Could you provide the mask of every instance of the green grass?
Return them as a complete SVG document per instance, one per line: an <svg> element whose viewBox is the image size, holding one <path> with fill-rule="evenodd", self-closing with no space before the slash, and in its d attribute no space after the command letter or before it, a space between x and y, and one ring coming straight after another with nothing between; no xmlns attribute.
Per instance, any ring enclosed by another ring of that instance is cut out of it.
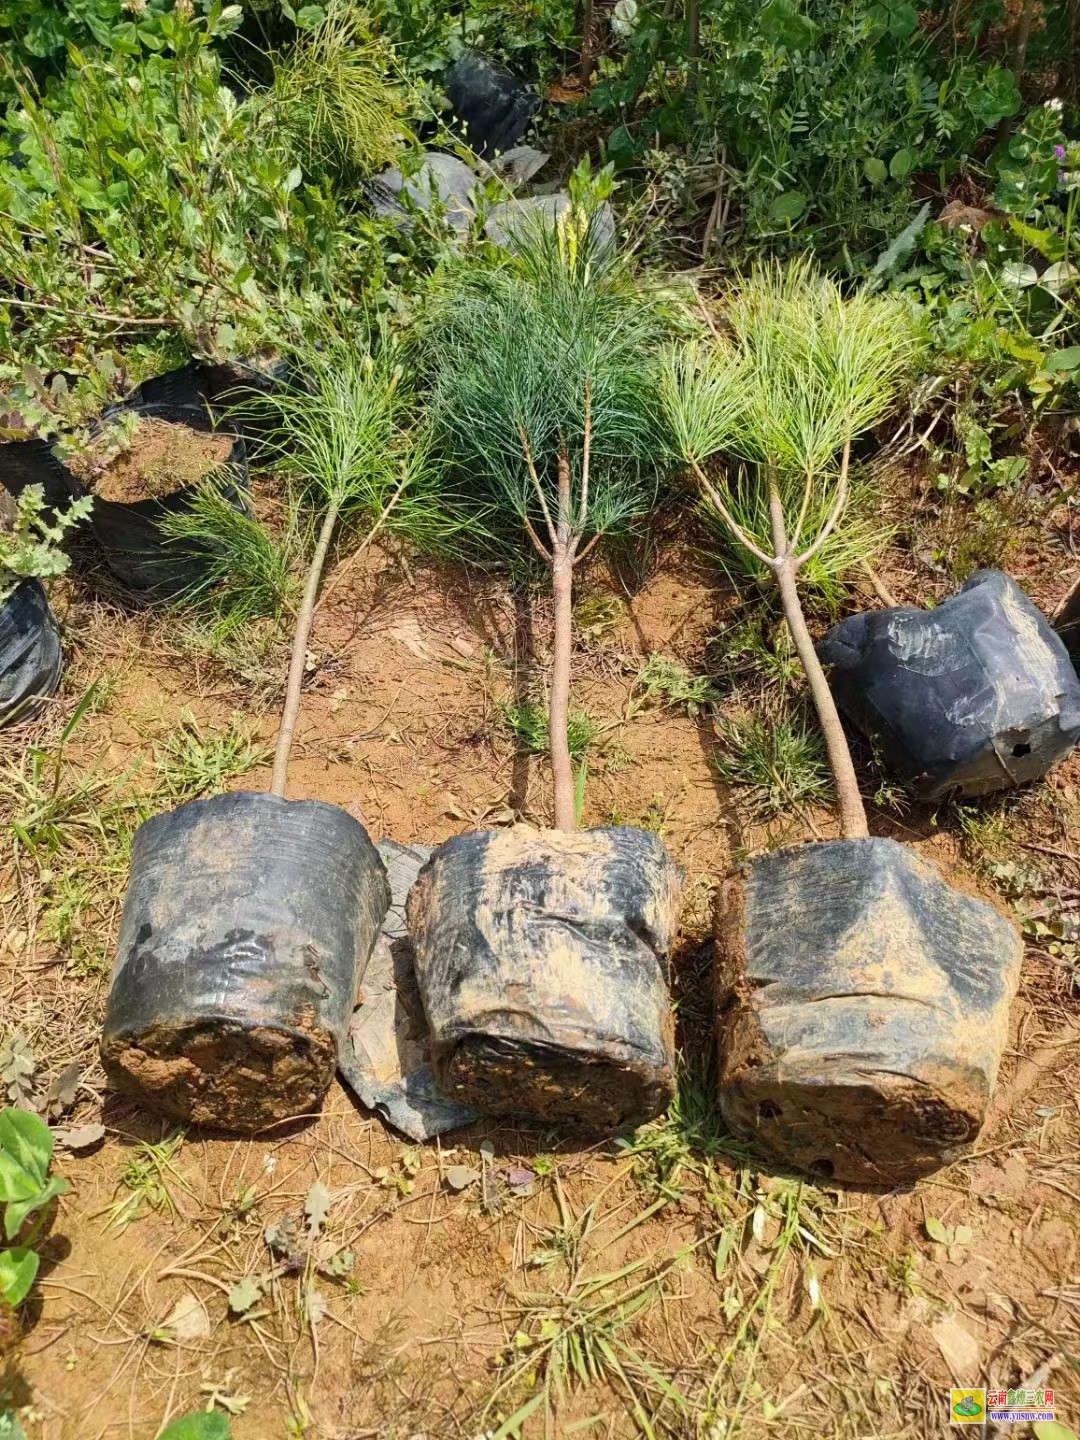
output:
<svg viewBox="0 0 1080 1440"><path fill-rule="evenodd" d="M553 1275L553 1283L545 1291L527 1291L515 1297L512 1338L501 1354L502 1375L485 1405L483 1420L489 1440L520 1440L529 1419L542 1420L546 1434L570 1433L560 1430L559 1412L573 1390L601 1383L623 1397L627 1413L645 1440L684 1433L678 1427L691 1422L691 1402L658 1365L647 1358L630 1333L633 1326L662 1296L667 1279L684 1264L692 1247L685 1247L673 1259L658 1263L651 1255L612 1270L592 1273L589 1264L605 1246L595 1244L598 1196L578 1215L571 1209L556 1175L554 1190L559 1212L558 1223L547 1231L529 1263ZM606 1240L605 1245L630 1232L650 1217L647 1210Z"/></svg>
<svg viewBox="0 0 1080 1440"><path fill-rule="evenodd" d="M720 653L718 668L734 682L750 682L763 692L786 691L800 682L802 673L787 625L764 607L730 626L714 639L713 644Z"/></svg>
<svg viewBox="0 0 1080 1440"><path fill-rule="evenodd" d="M298 562L300 546L295 524L290 523L282 537L276 537L255 517L237 510L227 491L233 480L210 477L203 481L188 508L171 513L162 520L161 529L168 539L191 548L197 547L205 557L204 576L177 600L183 606L198 605L207 609L215 629L226 634L259 618L277 618L293 609L300 587L293 571Z"/></svg>
<svg viewBox="0 0 1080 1440"><path fill-rule="evenodd" d="M218 792L229 782L268 762L272 755L272 748L254 738L252 724L237 715L232 716L227 726L220 730L200 726L190 710L185 710L174 730L165 739L154 743L154 760L157 793L161 800L174 804Z"/></svg>
<svg viewBox="0 0 1080 1440"><path fill-rule="evenodd" d="M549 717L547 708L533 701L517 702L502 701L498 708L503 723L523 751L532 754L547 754L549 747ZM581 758L600 731L600 724L583 710L571 709L568 720L568 741L571 757Z"/></svg>
<svg viewBox="0 0 1080 1440"><path fill-rule="evenodd" d="M177 1211L170 1187L174 1185L185 1190L189 1188L176 1170L174 1162L185 1137L185 1131L179 1129L157 1142L137 1142L120 1170L117 1187L122 1192L114 1202L98 1213L106 1216L104 1230L121 1233L149 1210L173 1215Z"/></svg>
<svg viewBox="0 0 1080 1440"><path fill-rule="evenodd" d="M718 734L726 754L714 761L719 776L728 784L741 790L749 811L754 818L765 821L801 805L828 804L834 792L819 730L800 719L782 718L768 719L751 714L744 718L723 718L718 723Z"/></svg>
<svg viewBox="0 0 1080 1440"><path fill-rule="evenodd" d="M679 662L657 653L652 653L647 658L634 681L634 688L638 693L637 705L656 699L665 707L684 710L691 718L696 717L705 706L719 698L719 693L708 676L695 676Z"/></svg>

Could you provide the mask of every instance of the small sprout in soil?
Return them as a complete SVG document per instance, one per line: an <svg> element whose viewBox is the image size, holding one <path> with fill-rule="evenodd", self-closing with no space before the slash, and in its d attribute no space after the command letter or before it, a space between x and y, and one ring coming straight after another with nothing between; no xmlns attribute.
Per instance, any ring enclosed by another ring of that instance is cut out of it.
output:
<svg viewBox="0 0 1080 1440"><path fill-rule="evenodd" d="M179 1129L159 1142L138 1142L120 1172L117 1187L128 1191L100 1213L106 1216L105 1231L114 1230L121 1232L141 1217L148 1210L175 1214L177 1209L169 1186L176 1185L185 1190L190 1189L173 1165L184 1140L185 1130Z"/></svg>

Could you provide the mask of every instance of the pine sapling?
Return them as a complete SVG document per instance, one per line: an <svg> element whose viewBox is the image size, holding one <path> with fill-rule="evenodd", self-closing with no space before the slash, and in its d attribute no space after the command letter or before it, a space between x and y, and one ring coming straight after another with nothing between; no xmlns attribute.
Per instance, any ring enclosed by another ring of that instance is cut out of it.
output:
<svg viewBox="0 0 1080 1440"><path fill-rule="evenodd" d="M576 824L575 781L567 735L570 695L575 573L600 541L648 510L653 495L660 445L649 359L659 331L655 306L639 293L597 222L575 209L558 223L521 227L512 259L500 268L460 270L432 328L437 425L455 462L474 482L477 503L516 516L534 551L548 569L554 602L554 631L549 696L549 730L556 829L573 830Z"/></svg>
<svg viewBox="0 0 1080 1440"><path fill-rule="evenodd" d="M841 830L845 839L868 836L867 818L842 723L804 616L798 581L800 571L838 537L849 502L852 443L892 408L918 351L916 335L907 306L893 298L858 294L846 299L833 281L816 275L806 263L759 270L730 296L728 335L670 350L660 384L666 416L677 456L693 472L705 498L737 542L770 571L778 588L783 611L819 717L839 799ZM733 485L705 468L717 455L746 467Z"/></svg>

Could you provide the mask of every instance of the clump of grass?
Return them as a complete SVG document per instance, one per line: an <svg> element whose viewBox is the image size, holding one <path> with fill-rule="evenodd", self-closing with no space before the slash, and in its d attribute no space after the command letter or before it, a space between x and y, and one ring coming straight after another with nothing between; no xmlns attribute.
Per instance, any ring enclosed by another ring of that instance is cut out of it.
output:
<svg viewBox="0 0 1080 1440"><path fill-rule="evenodd" d="M251 723L234 714L222 730L200 726L191 710L185 710L174 730L154 746L154 762L160 798L174 804L221 791L226 783L266 763L273 753L272 748L255 739Z"/></svg>
<svg viewBox="0 0 1080 1440"><path fill-rule="evenodd" d="M211 474L200 485L189 507L166 515L159 525L165 537L189 548L197 548L203 560L201 578L181 596L181 604L203 603L207 606L215 633L223 637L259 618L277 619L294 608L300 587L293 570L298 561L299 541L292 524L283 536L276 537L255 517L237 510L227 492L232 483Z"/></svg>
<svg viewBox="0 0 1080 1440"><path fill-rule="evenodd" d="M63 851L88 846L107 848L118 830L123 830L139 809L139 801L126 790L127 777L108 776L86 766L69 764L65 750L83 717L93 703L95 690L92 685L76 706L53 750L30 745L17 761L6 761L0 769L0 795L13 838L42 865Z"/></svg>
<svg viewBox="0 0 1080 1440"><path fill-rule="evenodd" d="M186 1190L190 1189L175 1167L174 1162L185 1137L185 1131L179 1129L158 1142L138 1141L120 1171L117 1188L123 1191L114 1202L99 1213L106 1216L105 1231L113 1230L121 1232L138 1219L148 1210L173 1214L177 1212L170 1186L175 1185Z"/></svg>
<svg viewBox="0 0 1080 1440"><path fill-rule="evenodd" d="M795 807L828 803L833 798L833 788L821 735L800 719L782 718L766 720L756 714L741 718L723 718L717 726L726 754L714 761L717 772L724 781L743 790L749 811L757 820L768 821Z"/></svg>
<svg viewBox="0 0 1080 1440"><path fill-rule="evenodd" d="M627 1410L641 1435L651 1440L692 1418L692 1406L681 1390L628 1339L628 1328L662 1296L665 1279L686 1261L689 1248L659 1267L650 1256L597 1276L588 1274L589 1243L596 1224L596 1200L578 1216L574 1216L556 1179L555 1193L559 1209L559 1224L549 1229L530 1263L566 1276L565 1282L542 1292L527 1292L518 1297L513 1339L502 1355L504 1371L484 1410L484 1420L493 1415L504 1396L516 1399L526 1387L534 1392L488 1433L502 1437L519 1436L530 1417L543 1418L545 1433L560 1434L558 1411L575 1387L603 1383L626 1396ZM648 1210L617 1232L623 1236L649 1217Z"/></svg>
<svg viewBox="0 0 1080 1440"><path fill-rule="evenodd" d="M299 33L292 48L273 57L273 82L269 94L261 98L261 108L280 137L282 130L307 169L339 176L363 174L391 162L402 141L405 95L389 76L394 56L388 44L372 35L367 14L351 0L330 0L323 21L313 30Z"/></svg>
<svg viewBox="0 0 1080 1440"><path fill-rule="evenodd" d="M789 630L784 624L776 623L767 611L761 610L735 623L713 642L721 655L716 667L733 681L751 683L764 692L786 692L798 683L802 673Z"/></svg>
<svg viewBox="0 0 1080 1440"><path fill-rule="evenodd" d="M695 676L679 662L657 653L653 653L648 656L633 684L641 693L640 698L644 702L654 699L659 700L666 707L684 710L692 718L701 713L705 706L719 698L719 693L708 676L702 675Z"/></svg>
<svg viewBox="0 0 1080 1440"><path fill-rule="evenodd" d="M686 1179L711 1176L712 1163L722 1155L737 1160L745 1159L745 1150L726 1134L716 1105L708 1066L690 1063L680 1057L675 1098L663 1116L639 1128L632 1137L616 1139L616 1146L622 1153L635 1157L635 1176L647 1191L664 1202L679 1202L684 1192Z"/></svg>
<svg viewBox="0 0 1080 1440"><path fill-rule="evenodd" d="M503 722L522 750L530 754L547 754L550 744L549 713L545 707L533 701L515 702L502 701L498 707ZM582 757L600 732L600 724L584 710L572 709L569 713L567 723L567 741L571 757L577 759Z"/></svg>

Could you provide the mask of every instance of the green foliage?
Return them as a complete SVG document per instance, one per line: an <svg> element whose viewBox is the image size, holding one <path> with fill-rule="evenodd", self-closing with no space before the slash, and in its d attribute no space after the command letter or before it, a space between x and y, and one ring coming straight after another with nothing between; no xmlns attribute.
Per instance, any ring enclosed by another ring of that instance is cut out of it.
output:
<svg viewBox="0 0 1080 1440"><path fill-rule="evenodd" d="M881 520L875 509L876 494L869 482L855 485L844 523L831 531L821 548L811 556L800 572L802 585L831 613L837 612L847 594L846 581L865 561L869 561L887 545L896 528ZM716 560L737 590L747 583L763 586L772 581L768 569L756 556L735 541L729 528L713 507L706 503L700 507L704 520L716 538ZM769 534L768 495L762 488L752 483L744 466L740 468L725 495L731 512L745 532L763 537ZM819 486L808 509L805 530L811 536L821 532L833 498L827 490ZM802 497L802 485L797 476L785 475L778 477L785 514L797 513Z"/></svg>
<svg viewBox="0 0 1080 1440"><path fill-rule="evenodd" d="M202 604L210 611L218 639L258 618L277 618L294 604L298 588L294 570L301 541L292 522L281 537L276 537L254 516L238 510L233 502L231 478L224 484L212 475L202 481L188 507L168 513L158 524L163 536L188 548L197 548L205 558L202 577L182 596L180 604Z"/></svg>
<svg viewBox="0 0 1080 1440"><path fill-rule="evenodd" d="M708 499L743 549L771 557L774 553L769 497L779 499L787 533L796 551L818 559L818 579L825 582L863 554L870 536L838 525L848 487L847 465L837 457L893 408L919 354L919 339L909 308L901 299L859 292L847 297L834 281L817 275L805 261L760 269L729 294L727 339L684 345L670 352L660 381L675 454L703 475L703 462L720 453L741 464L734 486L709 489Z"/></svg>
<svg viewBox="0 0 1080 1440"><path fill-rule="evenodd" d="M726 752L713 763L722 781L743 789L748 810L754 818L765 821L786 813L801 805L828 804L832 797L832 786L820 732L799 720L784 717L766 719L758 715L749 715L745 719L723 718L718 722L718 734Z"/></svg>
<svg viewBox="0 0 1080 1440"><path fill-rule="evenodd" d="M8 598L25 578L48 578L64 573L71 562L61 547L67 531L88 517L93 506L93 498L88 496L72 502L66 510L53 512L51 519L47 517L43 486L32 485L25 488L14 503L15 515L10 530L0 522L0 604Z"/></svg>
<svg viewBox="0 0 1080 1440"><path fill-rule="evenodd" d="M52 1133L41 1117L29 1111L8 1107L0 1111L0 1200L4 1207L4 1238L8 1243L0 1252L0 1300L13 1308L24 1299L38 1274L39 1258L33 1247L38 1227L31 1227L29 1233L22 1233L31 1217L42 1214L54 1199L66 1193L70 1187L66 1180L48 1175L53 1149ZM18 1237L22 1243L12 1245Z"/></svg>
<svg viewBox="0 0 1080 1440"><path fill-rule="evenodd" d="M498 707L504 723L524 751L533 754L546 754L550 743L549 716L546 708L534 702L527 701L519 703L504 702ZM568 717L567 738L570 755L575 758L582 757L599 732L600 726L586 711L571 710Z"/></svg>
<svg viewBox="0 0 1080 1440"><path fill-rule="evenodd" d="M267 762L273 752L254 738L252 725L236 714L222 730L201 727L192 712L185 710L174 730L162 741L155 745L155 767L158 779L157 792L171 803L176 804L222 790L227 782Z"/></svg>
<svg viewBox="0 0 1080 1440"><path fill-rule="evenodd" d="M708 676L702 675L694 676L680 663L658 653L652 653L647 658L635 680L635 689L640 690L642 703L655 698L667 707L684 710L693 719L708 705L720 696Z"/></svg>
<svg viewBox="0 0 1080 1440"><path fill-rule="evenodd" d="M598 222L575 208L555 226L543 223L522 227L512 258L495 266L460 266L452 276L428 336L435 372L433 404L437 434L455 464L470 476L475 503L513 513L546 544L550 541L545 513L557 517L560 465L569 473L571 529L582 537L615 534L650 508L656 487L659 434L650 354L659 334L658 310L636 288L626 263L604 239ZM589 484L583 485L587 415L589 438Z"/></svg>
<svg viewBox="0 0 1080 1440"><path fill-rule="evenodd" d="M274 58L272 86L261 103L265 132L276 131L280 138L287 138L307 172L334 177L354 177L390 163L400 145L404 104L400 91L386 78L392 59L387 46L371 37L367 15L350 0L331 0L320 24L311 29L301 29L292 47Z"/></svg>
<svg viewBox="0 0 1080 1440"><path fill-rule="evenodd" d="M6 122L8 159L0 159L0 267L9 282L0 309L0 344L47 365L77 341L178 334L197 352L232 355L299 324L329 296L347 295L381 273L377 226L346 212L325 185L305 174L286 133L265 122L266 107L258 95L242 103L226 84L216 44L238 21L240 8L214 5L205 16L179 10L162 12L130 47L72 52L65 83L43 94L20 84L19 105L10 107Z"/></svg>
<svg viewBox="0 0 1080 1440"><path fill-rule="evenodd" d="M466 49L473 48L504 62L525 79L551 80L570 61L577 42L575 7L571 0L471 0L466 7L452 0L370 0L369 11L383 33L391 39L408 71L419 79L435 78Z"/></svg>
<svg viewBox="0 0 1080 1440"><path fill-rule="evenodd" d="M432 456L428 430L415 387L410 356L392 340L346 335L324 328L318 345L296 351L296 373L300 378L260 403L260 413L269 426L255 459L284 479L295 499L316 515L332 503L338 506L346 524L365 531L383 517L383 529L433 553L453 546L461 524Z"/></svg>
<svg viewBox="0 0 1080 1440"><path fill-rule="evenodd" d="M622 167L654 162L673 139L682 144L704 185L722 177L717 162L723 155L726 192L735 203L732 219L754 244L813 246L848 271L867 267L874 252L904 229L913 207L913 179L919 172L955 170L983 136L1020 106L1012 74L997 64L934 42L919 31L917 8L906 0L827 0L811 5L775 0L763 6L747 0L702 0L700 58L688 64L685 27L668 22L661 7L643 4L619 65L607 65L590 101L603 114L622 121L608 140L608 154ZM631 112L642 94L654 101L643 116Z"/></svg>
<svg viewBox="0 0 1080 1440"><path fill-rule="evenodd" d="M218 1411L192 1413L174 1420L160 1435L159 1440L231 1440L232 1431L229 1417Z"/></svg>

